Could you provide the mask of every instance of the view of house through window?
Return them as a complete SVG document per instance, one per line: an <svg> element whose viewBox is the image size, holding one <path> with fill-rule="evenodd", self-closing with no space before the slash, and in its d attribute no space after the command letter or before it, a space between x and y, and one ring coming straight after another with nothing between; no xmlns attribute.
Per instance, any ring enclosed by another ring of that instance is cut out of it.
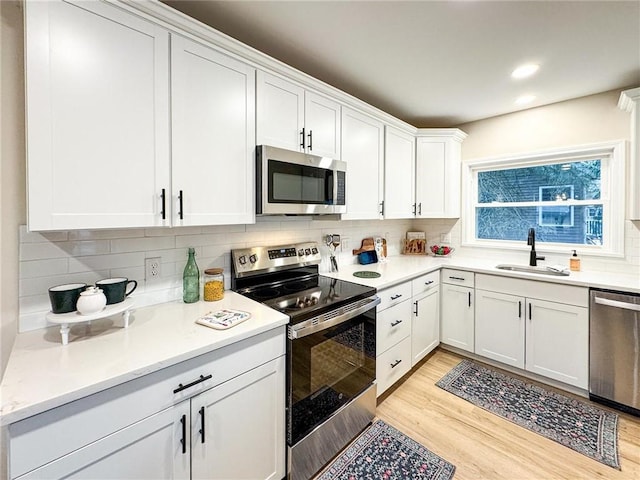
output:
<svg viewBox="0 0 640 480"><path fill-rule="evenodd" d="M531 166L500 168L496 167L476 171L477 202L475 208L475 227L476 239L486 239L524 241L529 228L536 228L536 241L543 242L582 245L603 245L603 213L606 209L601 198L601 181L604 161L600 158L576 161L562 161Z"/></svg>

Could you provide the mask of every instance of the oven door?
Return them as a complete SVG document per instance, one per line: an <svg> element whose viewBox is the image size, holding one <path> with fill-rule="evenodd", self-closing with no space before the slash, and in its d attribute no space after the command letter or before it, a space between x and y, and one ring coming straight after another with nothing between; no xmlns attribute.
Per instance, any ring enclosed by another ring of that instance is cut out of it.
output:
<svg viewBox="0 0 640 480"><path fill-rule="evenodd" d="M288 419L287 432L289 445L293 446L375 382L376 329L376 306L380 299L373 297L367 306L340 317L335 317L325 323L331 326L324 328L309 319L310 329L291 330L299 325L290 326L289 332L287 364L287 413Z"/></svg>
<svg viewBox="0 0 640 480"><path fill-rule="evenodd" d="M262 145L258 150L257 163L258 181L257 214L337 214L346 212L346 165L342 162L327 158Z"/></svg>

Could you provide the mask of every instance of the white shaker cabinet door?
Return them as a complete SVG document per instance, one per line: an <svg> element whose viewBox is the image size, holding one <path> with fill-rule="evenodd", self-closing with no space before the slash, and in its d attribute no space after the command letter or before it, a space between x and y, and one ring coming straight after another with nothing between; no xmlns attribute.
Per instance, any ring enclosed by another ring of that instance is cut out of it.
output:
<svg viewBox="0 0 640 480"><path fill-rule="evenodd" d="M445 191L447 187L447 178L445 174L446 146L446 140L435 140L431 138L417 138L417 145L416 168L416 187L417 217L424 218L440 218L444 217L445 207Z"/></svg>
<svg viewBox="0 0 640 480"><path fill-rule="evenodd" d="M525 360L525 298L517 296L481 290L476 290L475 333L475 353L509 365L523 369Z"/></svg>
<svg viewBox="0 0 640 480"><path fill-rule="evenodd" d="M192 479L224 480L245 479L266 480L280 480L285 475L285 357L282 356L192 398L192 425L191 430Z"/></svg>
<svg viewBox="0 0 640 480"><path fill-rule="evenodd" d="M176 479L186 480L190 478L190 458L188 444L183 448L183 441L188 442L190 406L187 400L144 419L32 471L16 478L21 480L34 479L118 479L141 480ZM60 440L52 437L51 442Z"/></svg>
<svg viewBox="0 0 640 480"><path fill-rule="evenodd" d="M255 93L255 71L252 67L193 41L176 35L171 37L172 73L171 79L172 117L172 202L173 224L178 226L253 223L255 211L254 201Z"/></svg>
<svg viewBox="0 0 640 480"><path fill-rule="evenodd" d="M385 219L404 218L414 218L414 192L415 142L414 136L400 130L387 126L385 132L385 158L384 215Z"/></svg>
<svg viewBox="0 0 640 480"><path fill-rule="evenodd" d="M412 349L412 367L438 346L440 342L440 291L439 287L435 287L427 292L414 297L413 302L412 331L411 330Z"/></svg>
<svg viewBox="0 0 640 480"><path fill-rule="evenodd" d="M31 230L160 226L166 223L161 217L161 192L169 190L169 58L168 31L112 5L100 2L47 2L25 2L26 97L27 107L28 223Z"/></svg>
<svg viewBox="0 0 640 480"><path fill-rule="evenodd" d="M588 389L588 353L589 331L588 308L545 301L528 299L527 303L526 350L526 370L576 386L584 389Z"/></svg>
<svg viewBox="0 0 640 480"><path fill-rule="evenodd" d="M346 191L347 203L347 213L342 215L342 219L377 219L381 218L383 192L384 146L384 124L380 121L346 108L342 108L342 161L347 163Z"/></svg>
<svg viewBox="0 0 640 480"><path fill-rule="evenodd" d="M474 349L475 327L474 302L474 289L468 287L446 284L441 285L442 290L441 319L441 342L473 353Z"/></svg>
<svg viewBox="0 0 640 480"><path fill-rule="evenodd" d="M304 89L290 82L259 70L257 74L256 87L257 102L256 121L256 145L267 145L295 151L304 151L302 132L304 127Z"/></svg>
<svg viewBox="0 0 640 480"><path fill-rule="evenodd" d="M314 155L336 159L340 159L341 150L340 148L341 140L340 136L341 132L341 108L339 103L328 98L307 91L305 94L305 144L306 152Z"/></svg>

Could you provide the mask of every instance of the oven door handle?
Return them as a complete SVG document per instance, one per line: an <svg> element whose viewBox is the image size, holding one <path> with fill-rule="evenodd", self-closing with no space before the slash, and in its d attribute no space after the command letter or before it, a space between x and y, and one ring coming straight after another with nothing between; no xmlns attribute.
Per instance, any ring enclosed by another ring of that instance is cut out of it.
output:
<svg viewBox="0 0 640 480"><path fill-rule="evenodd" d="M288 326L288 339L294 340L343 323L376 307L381 302L380 298L376 296L372 296L354 303L339 308L343 313L327 318L326 314L321 315L309 319L297 324Z"/></svg>

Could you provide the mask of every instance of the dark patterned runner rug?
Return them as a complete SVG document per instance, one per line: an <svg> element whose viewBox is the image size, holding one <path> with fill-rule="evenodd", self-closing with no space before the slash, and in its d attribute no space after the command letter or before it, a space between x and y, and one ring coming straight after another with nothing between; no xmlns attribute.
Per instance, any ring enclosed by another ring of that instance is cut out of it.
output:
<svg viewBox="0 0 640 480"><path fill-rule="evenodd" d="M439 387L464 399L486 410L576 451L613 468L620 469L617 445L617 435L618 415L598 408L586 403L542 388L490 369L468 360L463 360L435 384Z"/></svg>
<svg viewBox="0 0 640 480"><path fill-rule="evenodd" d="M448 480L452 478L455 471L455 467L420 444L381 420L377 420L366 430L341 454L334 461L316 480L426 480Z"/></svg>

